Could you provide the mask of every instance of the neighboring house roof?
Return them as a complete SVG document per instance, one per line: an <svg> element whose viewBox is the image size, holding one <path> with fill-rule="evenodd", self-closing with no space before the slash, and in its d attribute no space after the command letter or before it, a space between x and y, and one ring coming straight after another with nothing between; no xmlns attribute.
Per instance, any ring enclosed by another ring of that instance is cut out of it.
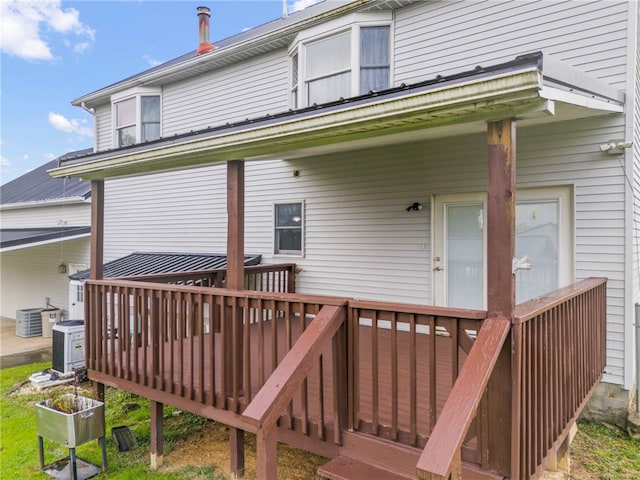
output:
<svg viewBox="0 0 640 480"><path fill-rule="evenodd" d="M93 149L89 148L68 153L41 166L5 184L0 187L0 202L2 206L18 204L27 204L50 201L70 199L88 199L91 194L91 183L75 178L52 178L47 171L56 168L63 159L91 153Z"/></svg>
<svg viewBox="0 0 640 480"><path fill-rule="evenodd" d="M90 236L90 227L86 226L81 226L77 227L63 227L41 228L14 228L0 230L0 252L4 252L17 249L33 246L37 246L61 241Z"/></svg>
<svg viewBox="0 0 640 480"><path fill-rule="evenodd" d="M124 257L105 263L103 267L103 278L116 278L155 274L193 272L225 269L227 265L227 255L218 254L172 253L144 252L135 252ZM246 255L244 265L248 266L257 265L261 262L261 255ZM69 275L70 280L84 280L89 278L90 270L88 269Z"/></svg>

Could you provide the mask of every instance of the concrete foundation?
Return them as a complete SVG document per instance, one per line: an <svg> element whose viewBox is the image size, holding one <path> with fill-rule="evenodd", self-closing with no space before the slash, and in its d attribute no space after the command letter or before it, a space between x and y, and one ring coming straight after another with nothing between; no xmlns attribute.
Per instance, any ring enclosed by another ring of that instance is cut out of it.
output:
<svg viewBox="0 0 640 480"><path fill-rule="evenodd" d="M596 388L588 403L581 413L581 419L594 422L604 422L615 426L623 430L627 430L628 417L631 409L630 392L617 385L602 382Z"/></svg>

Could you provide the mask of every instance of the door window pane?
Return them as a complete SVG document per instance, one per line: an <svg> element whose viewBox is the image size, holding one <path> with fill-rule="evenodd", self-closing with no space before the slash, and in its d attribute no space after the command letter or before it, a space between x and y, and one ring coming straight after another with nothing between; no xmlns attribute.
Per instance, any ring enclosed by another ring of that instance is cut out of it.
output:
<svg viewBox="0 0 640 480"><path fill-rule="evenodd" d="M466 205L446 205L446 234L447 264L445 268L447 279L447 305L453 307L477 309L483 309L484 287L484 259L483 236L484 222L482 203Z"/></svg>
<svg viewBox="0 0 640 480"><path fill-rule="evenodd" d="M530 258L532 266L531 270L518 270L516 277L516 304L550 292L558 288L558 255L559 233L559 205L557 200L549 200L547 201L518 203L516 207L516 257L520 258L526 255Z"/></svg>

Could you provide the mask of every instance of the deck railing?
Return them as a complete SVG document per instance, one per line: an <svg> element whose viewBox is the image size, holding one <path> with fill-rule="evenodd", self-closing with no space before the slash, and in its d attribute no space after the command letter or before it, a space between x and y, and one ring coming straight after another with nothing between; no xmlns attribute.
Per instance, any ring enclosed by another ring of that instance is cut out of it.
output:
<svg viewBox="0 0 640 480"><path fill-rule="evenodd" d="M519 305L517 309L513 327L513 351L514 359L513 386L514 430L512 446L512 478L530 478L540 473L548 463L550 455L555 452L588 399L592 390L600 380L605 366L606 332L606 279L590 278Z"/></svg>
<svg viewBox="0 0 640 480"><path fill-rule="evenodd" d="M87 282L86 354L90 378L163 401L179 399L181 405L215 419L221 410L226 424L255 431L259 436L262 478L271 478L275 446L275 427L307 437L305 445L318 441L341 445L341 432L349 429L425 450L416 469L420 478L446 479L463 472L462 462L523 479L535 477L548 462L602 374L605 358L606 280L589 279L518 306L514 319L486 319L487 312L284 293L237 291L199 286L116 280ZM500 400L500 426L491 425L485 413L497 410L484 390L491 376L491 385L507 385L508 396ZM507 440L494 444L497 433Z"/></svg>
<svg viewBox="0 0 640 480"><path fill-rule="evenodd" d="M509 418L511 425L510 455L493 451L508 460L498 470L514 479L536 478L549 463L601 377L605 364L606 279L588 279L519 305L511 322L511 341L502 347L508 323L497 319L494 333L485 337L480 333L456 384L447 401L442 414L417 466L418 478L434 480L457 478L461 471L461 445L473 419L473 411L477 409L490 374L498 373L496 363L506 350L511 356L510 366L501 368L510 369L512 400ZM482 466L488 463L484 456L493 454L488 450L482 454ZM491 346L479 349L485 343Z"/></svg>
<svg viewBox="0 0 640 480"><path fill-rule="evenodd" d="M349 395L353 398L349 401L349 428L409 445L422 448L431 432L486 315L484 311L366 301L350 301L348 348L351 360L348 372ZM476 454L470 451L470 458L475 458Z"/></svg>
<svg viewBox="0 0 640 480"><path fill-rule="evenodd" d="M137 392L149 388L205 405L239 414L250 402L324 305L343 305L344 300L327 297L243 291L176 285L111 280L86 282L90 322L86 322L87 366L91 374L108 384L121 379ZM287 406L283 421L291 429L325 438L327 422L333 422L333 401L322 402L325 392L344 388L333 384L334 379L322 369L326 364L330 372L335 353L330 346L324 350L318 363L299 395Z"/></svg>

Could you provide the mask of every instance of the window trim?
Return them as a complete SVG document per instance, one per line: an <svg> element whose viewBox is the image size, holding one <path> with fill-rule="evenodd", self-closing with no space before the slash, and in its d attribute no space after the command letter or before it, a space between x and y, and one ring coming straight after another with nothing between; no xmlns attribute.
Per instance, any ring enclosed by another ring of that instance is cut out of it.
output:
<svg viewBox="0 0 640 480"><path fill-rule="evenodd" d="M273 202L272 207L272 227L273 243L272 250L274 257L285 257L289 258L294 257L304 257L305 251L305 200L283 200L281 201ZM301 241L300 250L281 250L279 251L277 243L277 237L276 233L278 228L277 223L277 206L282 205L288 205L290 204L299 204L301 208L301 223L300 227L301 237Z"/></svg>
<svg viewBox="0 0 640 480"><path fill-rule="evenodd" d="M308 82L306 76L306 49L307 45L338 35L347 31L350 32L351 53L350 68L350 96L356 96L360 94L360 81L361 65L360 58L361 28L372 27L389 27L389 87L393 86L394 70L394 60L393 49L394 27L392 13L385 11L380 12L374 12L358 13L346 16L318 27L311 28L299 33L291 44L288 52L289 58L289 102L292 109L309 107L308 98ZM294 100L293 75L293 59L296 54L298 59L298 81L296 90L297 96L297 104ZM315 79L324 77L315 77Z"/></svg>
<svg viewBox="0 0 640 480"><path fill-rule="evenodd" d="M119 128L117 124L117 104L135 98L135 140L134 145L142 143L142 97L148 97L155 96L159 97L159 138L161 138L163 133L162 110L163 106L162 97L162 92L160 88L150 87L139 87L115 94L111 96L112 132L112 142L113 148L119 148L123 147L119 143Z"/></svg>

